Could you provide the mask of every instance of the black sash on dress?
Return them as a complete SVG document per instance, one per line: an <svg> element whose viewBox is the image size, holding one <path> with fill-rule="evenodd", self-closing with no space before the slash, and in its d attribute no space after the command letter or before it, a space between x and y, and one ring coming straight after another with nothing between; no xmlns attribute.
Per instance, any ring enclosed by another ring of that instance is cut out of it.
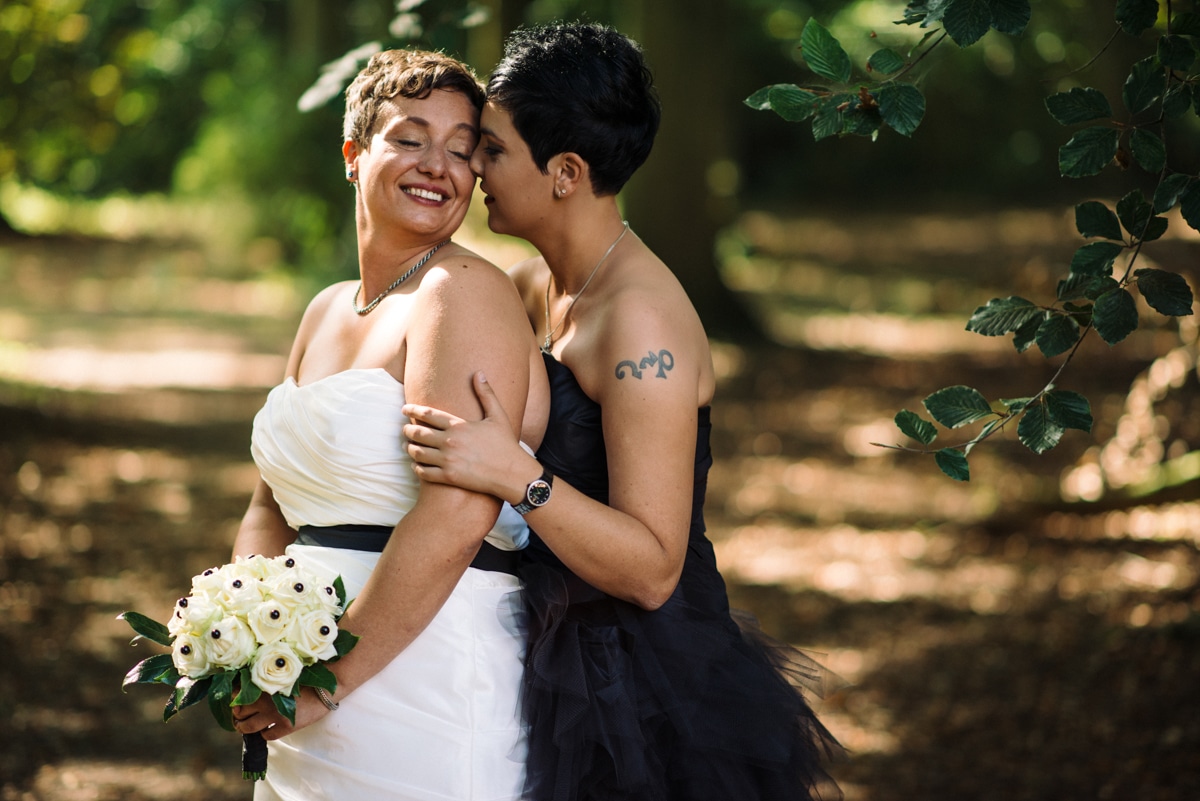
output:
<svg viewBox="0 0 1200 801"><path fill-rule="evenodd" d="M381 553L393 530L390 526L362 524L341 524L333 526L319 526L301 525L295 544ZM469 566L482 570L517 575L519 552L501 550L485 540Z"/></svg>

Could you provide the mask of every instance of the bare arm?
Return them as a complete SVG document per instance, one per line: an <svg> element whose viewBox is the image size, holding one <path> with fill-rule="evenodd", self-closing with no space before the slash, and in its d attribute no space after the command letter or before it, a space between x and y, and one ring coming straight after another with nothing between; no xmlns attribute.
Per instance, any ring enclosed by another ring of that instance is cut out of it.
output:
<svg viewBox="0 0 1200 801"><path fill-rule="evenodd" d="M297 532L288 526L268 485L260 478L252 496L249 506L239 527L233 550L234 557L258 554L266 556L274 556L282 554L285 548L294 541Z"/></svg>

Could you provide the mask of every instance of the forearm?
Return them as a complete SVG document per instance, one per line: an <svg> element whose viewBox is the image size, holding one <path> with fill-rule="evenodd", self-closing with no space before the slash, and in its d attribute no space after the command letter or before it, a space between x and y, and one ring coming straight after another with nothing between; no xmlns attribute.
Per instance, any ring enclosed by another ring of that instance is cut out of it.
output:
<svg viewBox="0 0 1200 801"><path fill-rule="evenodd" d="M295 540L296 532L288 526L268 487L261 480L239 527L232 553L233 557L254 555L275 556L283 553L285 548Z"/></svg>
<svg viewBox="0 0 1200 801"><path fill-rule="evenodd" d="M415 506L398 524L362 592L355 599L338 625L361 638L353 651L331 666L338 678L337 698L344 697L383 669L417 638L442 609L495 521L500 505L493 499L443 487L441 503Z"/></svg>

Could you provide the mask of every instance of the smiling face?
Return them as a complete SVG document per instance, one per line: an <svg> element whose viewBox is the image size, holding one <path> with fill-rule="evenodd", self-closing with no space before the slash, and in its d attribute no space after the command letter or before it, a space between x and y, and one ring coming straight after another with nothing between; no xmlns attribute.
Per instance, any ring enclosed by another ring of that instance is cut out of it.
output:
<svg viewBox="0 0 1200 801"><path fill-rule="evenodd" d="M475 179L468 162L478 140L478 113L469 99L459 91L439 89L420 99L399 96L384 102L365 149L348 140L343 147L347 169L355 172L358 184L359 214L369 227L384 230L393 226L438 240L450 237L462 222L470 202Z"/></svg>
<svg viewBox="0 0 1200 801"><path fill-rule="evenodd" d="M489 102L484 107L481 118L481 139L471 158L471 167L480 178L488 214L488 224L491 231L528 238L529 227L548 216L553 198L553 177L537 168L528 146L514 127L509 113Z"/></svg>

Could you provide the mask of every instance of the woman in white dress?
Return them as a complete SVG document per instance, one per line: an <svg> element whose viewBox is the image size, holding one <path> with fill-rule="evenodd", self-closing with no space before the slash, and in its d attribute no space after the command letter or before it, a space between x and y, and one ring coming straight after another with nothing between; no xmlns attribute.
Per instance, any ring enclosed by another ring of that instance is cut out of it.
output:
<svg viewBox="0 0 1200 801"><path fill-rule="evenodd" d="M401 407L407 400L454 410L471 420L483 417L470 378L483 369L524 441L537 444L549 400L544 371L514 286L501 270L450 240L466 213L475 183L468 161L479 138L480 86L467 67L441 54L400 50L377 54L347 91L343 153L348 181L355 186L360 280L336 283L315 296L303 318L281 383L256 418L251 448L262 476L237 535L233 555L289 553L317 572L342 575L353 603L340 625L362 638L353 652L330 666L338 678L337 693L321 695L304 687L292 726L267 699L233 710L238 732L261 732L269 742L267 778L256 786L255 799L519 799L524 779L525 735L517 704L525 642L520 583L508 562L528 534L520 515L491 496L417 480L403 447Z"/></svg>

